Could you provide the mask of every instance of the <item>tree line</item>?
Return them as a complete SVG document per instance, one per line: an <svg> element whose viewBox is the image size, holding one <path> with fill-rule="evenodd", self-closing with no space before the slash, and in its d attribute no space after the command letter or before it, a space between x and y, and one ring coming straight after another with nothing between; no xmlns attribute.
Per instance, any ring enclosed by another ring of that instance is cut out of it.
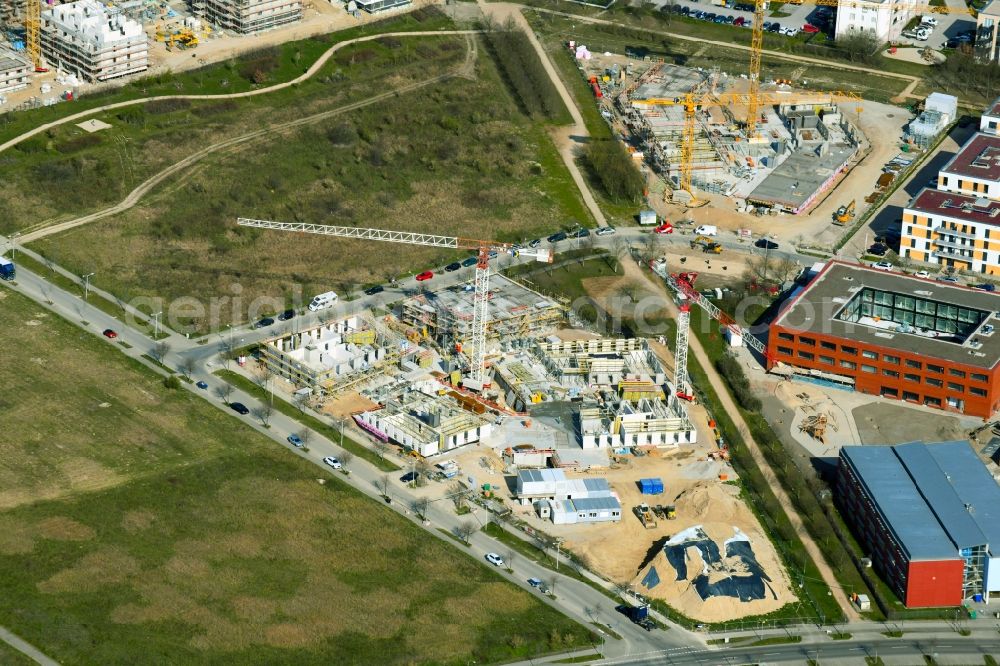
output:
<svg viewBox="0 0 1000 666"><path fill-rule="evenodd" d="M529 117L553 120L565 114L565 107L528 38L511 20L501 25L493 24L489 25L486 34L487 45L497 63L502 77L508 85L521 108Z"/></svg>
<svg viewBox="0 0 1000 666"><path fill-rule="evenodd" d="M617 202L640 203L644 193L644 181L631 156L619 142L614 140L593 141L588 147L586 155L588 164L608 197Z"/></svg>

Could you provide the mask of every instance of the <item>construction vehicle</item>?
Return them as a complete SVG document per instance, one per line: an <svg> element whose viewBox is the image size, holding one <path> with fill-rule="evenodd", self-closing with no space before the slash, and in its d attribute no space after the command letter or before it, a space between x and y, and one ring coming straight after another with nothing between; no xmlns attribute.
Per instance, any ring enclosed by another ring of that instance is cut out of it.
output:
<svg viewBox="0 0 1000 666"><path fill-rule="evenodd" d="M665 508L665 515L666 519L670 520L674 520L677 518L676 505L667 505Z"/></svg>
<svg viewBox="0 0 1000 666"><path fill-rule="evenodd" d="M654 529L657 525L654 514L648 504L643 503L634 507L634 512L646 529Z"/></svg>
<svg viewBox="0 0 1000 666"><path fill-rule="evenodd" d="M471 353L465 345L469 366L469 372L462 382L464 388L481 392L490 385L486 375L486 332L490 294L489 290L490 260L501 252L510 255L514 253L512 244L497 241L479 240L433 234L408 232L368 228L335 226L304 223L287 223L241 218L237 218L237 225L265 229L369 240L454 249L471 249L477 251L476 271L474 280L473 319L470 337ZM520 248L518 256L534 257L535 261L551 263L553 259L552 250L547 248Z"/></svg>
<svg viewBox="0 0 1000 666"><path fill-rule="evenodd" d="M846 225L855 216L856 200L852 200L849 204L840 206L837 210L835 214L834 224L840 226Z"/></svg>
<svg viewBox="0 0 1000 666"><path fill-rule="evenodd" d="M689 243L692 250L700 245L705 253L721 254L722 250L722 245L706 236L698 235Z"/></svg>

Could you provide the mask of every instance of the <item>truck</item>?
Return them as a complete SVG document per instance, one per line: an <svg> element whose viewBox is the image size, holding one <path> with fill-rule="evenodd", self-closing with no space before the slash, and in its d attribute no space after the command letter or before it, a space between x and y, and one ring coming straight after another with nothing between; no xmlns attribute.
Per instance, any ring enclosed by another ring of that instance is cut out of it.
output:
<svg viewBox="0 0 1000 666"><path fill-rule="evenodd" d="M14 263L10 260L6 258L0 257L0 279L10 281L15 279L16 275L16 268Z"/></svg>
<svg viewBox="0 0 1000 666"><path fill-rule="evenodd" d="M633 606L627 604L623 604L616 607L616 610L624 615L634 623L642 627L650 632L656 625L654 621L649 617L649 605Z"/></svg>

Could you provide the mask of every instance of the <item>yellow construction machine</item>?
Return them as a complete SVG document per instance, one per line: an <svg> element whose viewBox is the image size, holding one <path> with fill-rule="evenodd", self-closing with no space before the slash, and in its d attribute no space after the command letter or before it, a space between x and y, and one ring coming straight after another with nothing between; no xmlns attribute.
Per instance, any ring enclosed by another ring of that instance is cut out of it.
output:
<svg viewBox="0 0 1000 666"><path fill-rule="evenodd" d="M701 245L703 252L708 253L721 254L723 248L719 243L706 236L698 235L690 243L690 247L693 249Z"/></svg>
<svg viewBox="0 0 1000 666"><path fill-rule="evenodd" d="M834 216L834 224L839 225L846 225L854 217L856 204L856 200L852 200L849 204L839 207Z"/></svg>

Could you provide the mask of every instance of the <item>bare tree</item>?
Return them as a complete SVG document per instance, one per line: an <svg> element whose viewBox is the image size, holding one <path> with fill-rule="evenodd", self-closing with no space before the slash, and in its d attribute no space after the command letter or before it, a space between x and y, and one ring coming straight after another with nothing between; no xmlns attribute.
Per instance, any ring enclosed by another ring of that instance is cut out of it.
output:
<svg viewBox="0 0 1000 666"><path fill-rule="evenodd" d="M158 362L163 363L163 358L170 352L171 346L166 342L160 342L155 344L152 350L154 357Z"/></svg>
<svg viewBox="0 0 1000 666"><path fill-rule="evenodd" d="M184 357L181 363L180 368L184 375L189 379L193 373L197 368L197 363L195 359L190 357Z"/></svg>
<svg viewBox="0 0 1000 666"><path fill-rule="evenodd" d="M381 459L384 460L386 452L390 449L388 443L380 440L377 440L374 444L375 450Z"/></svg>
<svg viewBox="0 0 1000 666"><path fill-rule="evenodd" d="M428 498L424 497L417 497L412 500L411 505L412 510L416 513L421 520L426 520L426 512L430 502Z"/></svg>
<svg viewBox="0 0 1000 666"><path fill-rule="evenodd" d="M630 248L630 244L628 240L619 236L614 239L611 248L610 256L614 262L611 266L617 274L621 268L621 263L625 257L629 254Z"/></svg>
<svg viewBox="0 0 1000 666"><path fill-rule="evenodd" d="M341 450L338 457L344 468L346 468L354 458L354 454L352 452L345 450Z"/></svg>
<svg viewBox="0 0 1000 666"><path fill-rule="evenodd" d="M296 406L301 411L299 412L304 412L308 404L310 398L310 394L306 393L295 393L294 396L293 401Z"/></svg>
<svg viewBox="0 0 1000 666"><path fill-rule="evenodd" d="M376 486L383 497L387 500L389 499L390 477L386 474L380 477L376 482Z"/></svg>
<svg viewBox="0 0 1000 666"><path fill-rule="evenodd" d="M513 549L508 549L504 554L504 559L508 572L513 572L513 563L517 554Z"/></svg>
<svg viewBox="0 0 1000 666"><path fill-rule="evenodd" d="M553 596L555 595L556 584L558 579L556 575L551 575L545 581L549 589L549 594Z"/></svg>
<svg viewBox="0 0 1000 666"><path fill-rule="evenodd" d="M272 370L268 366L264 365L259 368L255 373L255 382L262 388L266 388L269 381L273 378L274 374Z"/></svg>
<svg viewBox="0 0 1000 666"><path fill-rule="evenodd" d="M471 537L477 530L476 524L470 521L466 521L454 527L453 532L460 540L468 544Z"/></svg>
<svg viewBox="0 0 1000 666"><path fill-rule="evenodd" d="M307 428L303 428L298 431L297 435L302 443L304 448L307 448L309 444L313 438L313 431Z"/></svg>
<svg viewBox="0 0 1000 666"><path fill-rule="evenodd" d="M263 405L254 410L254 415L261 420L262 424L266 427L269 427L269 423L274 411L273 406L269 403L264 403Z"/></svg>
<svg viewBox="0 0 1000 666"><path fill-rule="evenodd" d="M234 387L228 383L224 383L217 388L217 392L220 398L222 398L225 403L229 405L229 400L232 395L234 391Z"/></svg>
<svg viewBox="0 0 1000 666"><path fill-rule="evenodd" d="M466 504L466 488L461 483L456 481L449 486L447 490L447 496L450 498L454 505L456 510L461 510Z"/></svg>

